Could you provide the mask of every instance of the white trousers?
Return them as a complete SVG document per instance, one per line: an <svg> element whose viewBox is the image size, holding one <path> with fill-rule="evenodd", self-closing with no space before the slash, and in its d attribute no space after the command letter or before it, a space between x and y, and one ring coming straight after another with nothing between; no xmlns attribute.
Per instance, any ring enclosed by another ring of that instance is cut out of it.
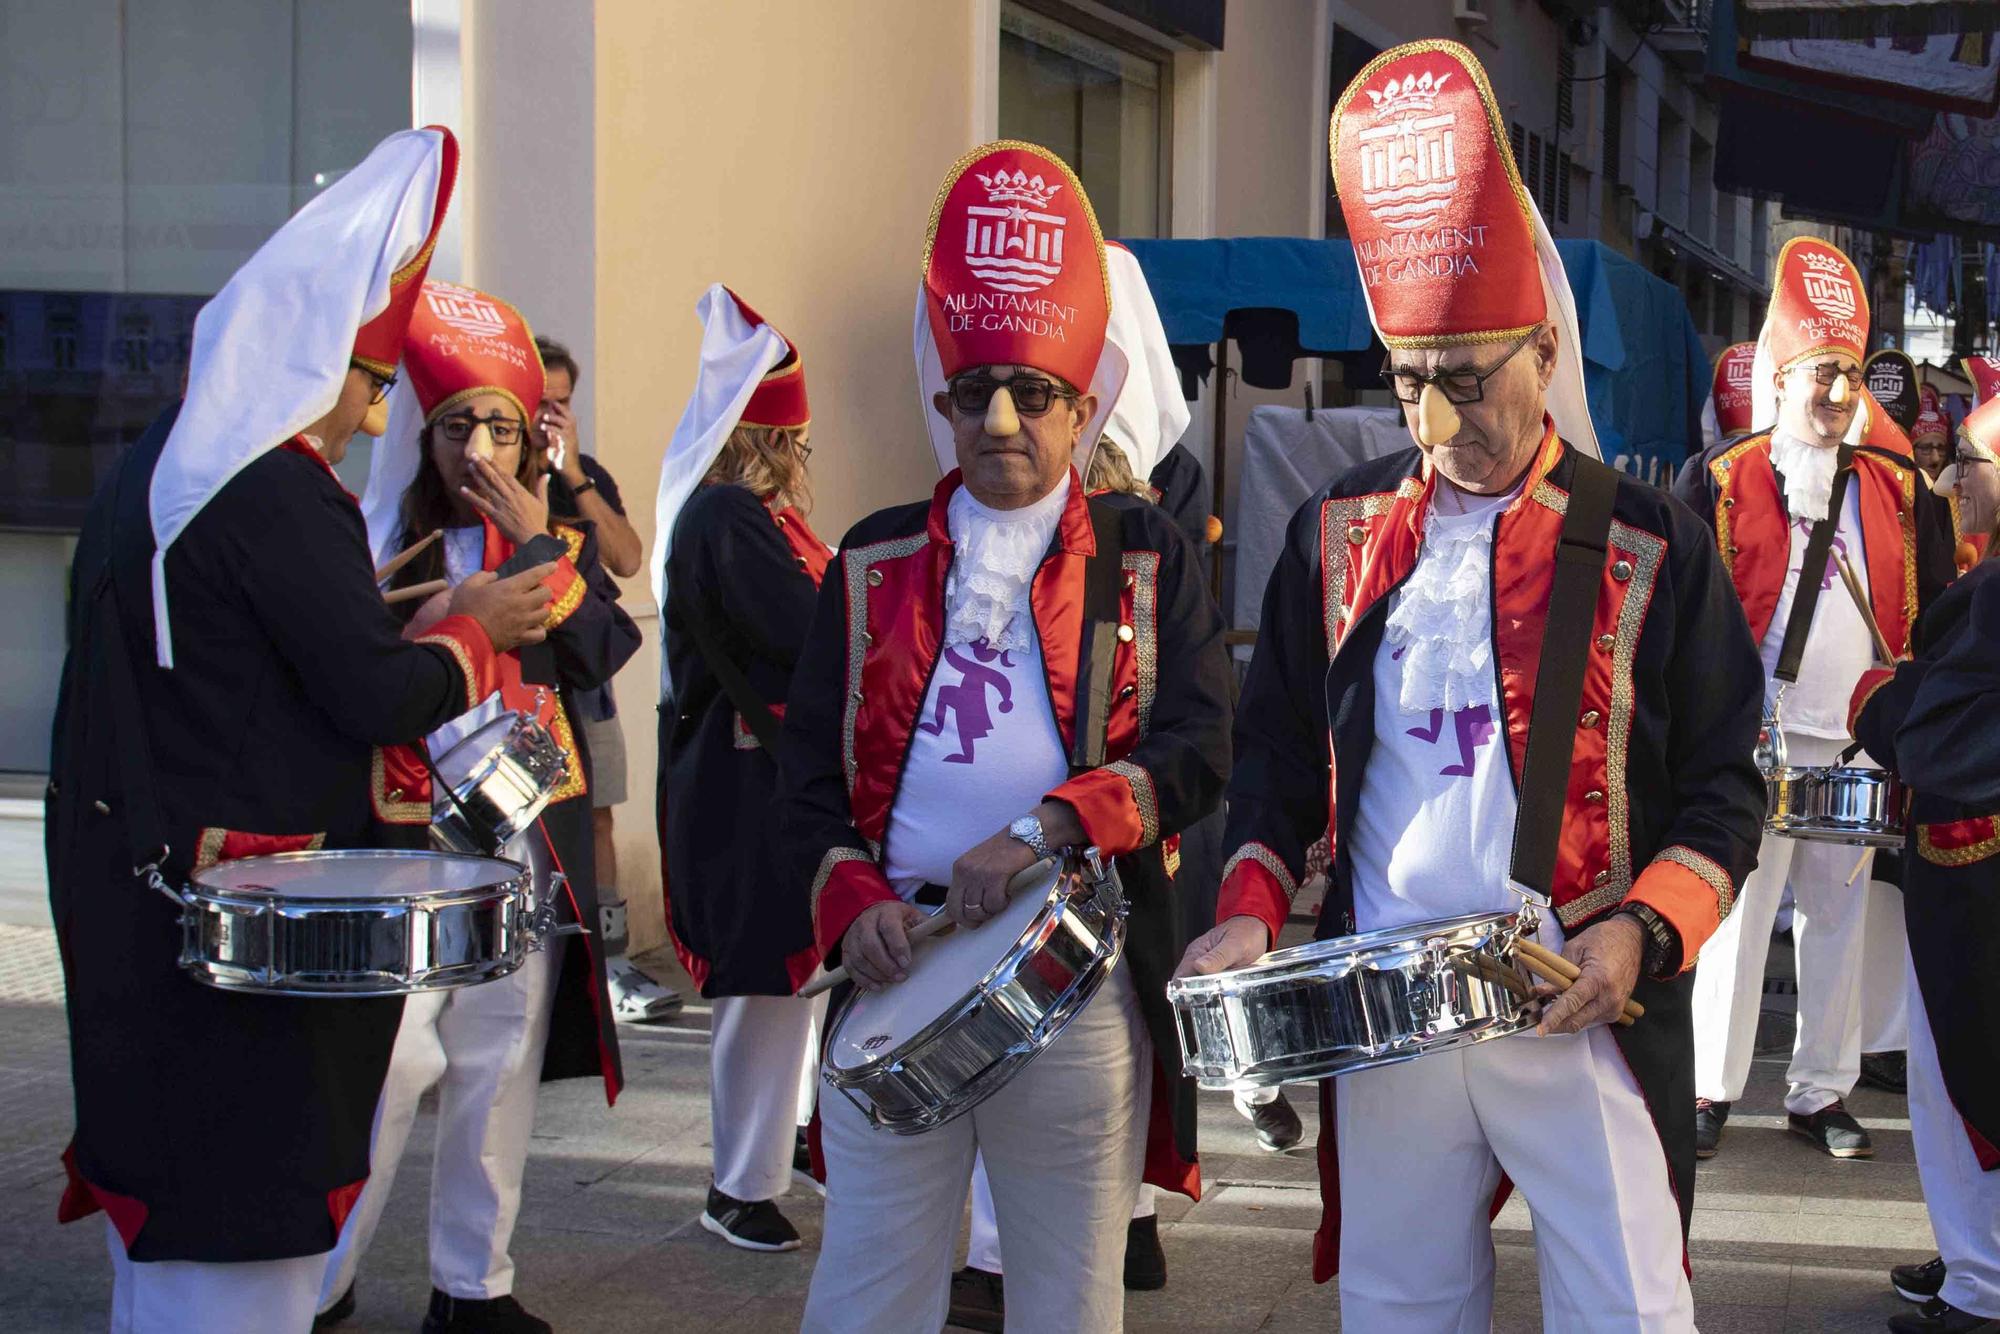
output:
<svg viewBox="0 0 2000 1334"><path fill-rule="evenodd" d="M313 1321L325 1254L271 1261L226 1263L173 1261L133 1262L114 1226L105 1224L113 1275L110 1334L179 1334L198 1330L205 1334L307 1334Z"/></svg>
<svg viewBox="0 0 2000 1334"><path fill-rule="evenodd" d="M1800 841L1766 833L1760 845L1758 865L1739 890L1732 913L1701 950L1693 993L1697 1097L1734 1103L1743 1095L1753 1054L1772 927L1783 889L1789 879L1796 905L1794 928L1798 986L1797 1038L1788 1073L1787 1110L1806 1116L1850 1094L1858 1078L1862 1023L1861 982L1871 883L1860 851L1850 846ZM1787 758L1794 767L1833 764L1844 747L1841 742L1786 733Z"/></svg>
<svg viewBox="0 0 2000 1334"><path fill-rule="evenodd" d="M513 1290L514 1268L508 1248L521 1203L521 1188L564 943L558 942L532 953L518 970L502 979L408 998L374 1122L369 1178L326 1265L318 1308L329 1308L353 1281L387 1202L423 1093L435 1084L439 1092L430 1199L429 1259L433 1286L454 1297L485 1300Z"/></svg>
<svg viewBox="0 0 2000 1334"><path fill-rule="evenodd" d="M1926 1208L1948 1274L1940 1295L1954 1307L1988 1318L2000 1318L2000 1171L1982 1171L1966 1134L1964 1123L1951 1102L1941 1074L1935 1044L1913 965L1906 971L1909 1020L1908 1099L1913 1141Z"/></svg>
<svg viewBox="0 0 2000 1334"><path fill-rule="evenodd" d="M1860 1049L1864 1054L1905 1051L1908 1044L1908 949L1902 890L1897 885L1879 880L1872 880L1866 897L1861 985L1861 1022Z"/></svg>
<svg viewBox="0 0 2000 1334"><path fill-rule="evenodd" d="M983 1155L976 1155L971 1190L971 1210L967 1264L990 1273L1004 1273L1001 1255L998 1229L990 1184L987 1180ZM1156 1188L1142 1181L1131 1216L1135 1220L1153 1216L1157 1211Z"/></svg>
<svg viewBox="0 0 2000 1334"><path fill-rule="evenodd" d="M715 1189L737 1200L769 1201L785 1194L789 1186L804 1082L816 1075L815 1018L822 1001L788 996L724 996L713 1000L711 1051L711 1127ZM809 1118L811 1103L803 1103Z"/></svg>
<svg viewBox="0 0 2000 1334"><path fill-rule="evenodd" d="M1335 1080L1342 1213L1339 1289L1342 1328L1378 1334L1483 1334L1491 1328L1495 1262L1488 1212L1503 1170L1526 1199L1533 1221L1545 1330L1558 1334L1586 1331L1692 1331L1692 1295L1684 1269L1679 1215L1662 1148L1637 1086L1608 1029L1600 1025L1580 1034L1546 1037L1519 1035Z"/></svg>
<svg viewBox="0 0 2000 1334"><path fill-rule="evenodd" d="M951 1265L976 1152L988 1160L998 1231L1014 1269L1007 1291L1007 1330L1041 1334L1116 1334L1123 1321L1123 1251L1143 1166L1150 1103L1152 1053L1127 970L1122 963L1059 1038L1004 1087L970 1112L924 1135L898 1136L875 1130L845 1095L827 1086L820 1095L822 1142L829 1173L823 1245L805 1311L801 1334L936 1330L947 1314Z"/></svg>

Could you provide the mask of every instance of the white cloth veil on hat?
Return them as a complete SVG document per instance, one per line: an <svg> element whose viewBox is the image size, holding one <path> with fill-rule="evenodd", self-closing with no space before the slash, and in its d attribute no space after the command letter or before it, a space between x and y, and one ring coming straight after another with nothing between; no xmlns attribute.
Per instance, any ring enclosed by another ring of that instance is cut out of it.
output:
<svg viewBox="0 0 2000 1334"><path fill-rule="evenodd" d="M655 600L664 619L667 599L667 568L675 519L723 450L764 376L784 361L791 348L783 334L766 323L753 324L723 284L712 284L698 300L696 311L704 326L699 370L692 395L664 453L656 507L656 521L651 573ZM661 666L663 691L667 683L667 665L663 653Z"/></svg>
<svg viewBox="0 0 2000 1334"><path fill-rule="evenodd" d="M245 466L325 415L337 401L359 329L389 304L392 277L419 254L433 229L446 135L434 129L400 131L387 137L357 166L291 217L199 312L195 323L187 394L155 468L148 497L155 547L152 575L157 658L162 668L174 665L165 566L167 551L205 505Z"/></svg>
<svg viewBox="0 0 2000 1334"><path fill-rule="evenodd" d="M1135 477L1144 481L1187 429L1191 415L1181 389L1162 322L1139 262L1130 251L1114 242L1106 242L1105 257L1111 292L1111 311L1107 331L1107 345L1117 348L1127 360L1127 375L1102 432L1123 450Z"/></svg>

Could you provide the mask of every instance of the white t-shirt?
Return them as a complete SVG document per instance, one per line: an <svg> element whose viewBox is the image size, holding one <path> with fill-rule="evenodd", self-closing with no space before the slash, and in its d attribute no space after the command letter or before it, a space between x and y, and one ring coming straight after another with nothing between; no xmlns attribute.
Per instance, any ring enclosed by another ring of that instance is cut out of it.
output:
<svg viewBox="0 0 2000 1334"><path fill-rule="evenodd" d="M1514 910L1520 902L1506 887L1517 801L1506 749L1504 723L1491 656L1491 543L1500 512L1514 496L1480 497L1443 490L1439 491L1468 510L1463 514L1429 513L1418 565L1391 603L1391 623L1406 599L1450 599L1455 610L1456 660L1465 669L1452 673L1450 685L1414 683L1406 698L1403 664L1415 655L1386 632L1373 665L1375 738L1351 828L1343 832L1352 857L1356 928L1364 931L1474 913ZM1422 707L1433 694L1455 707Z"/></svg>
<svg viewBox="0 0 2000 1334"><path fill-rule="evenodd" d="M1023 649L991 650L984 640L943 648L912 739L899 792L891 811L884 855L886 878L906 900L925 882L948 886L955 859L1040 803L1044 795L1067 780L1068 765L1051 707L1038 640L1029 621L1029 644Z"/></svg>
<svg viewBox="0 0 2000 1334"><path fill-rule="evenodd" d="M1820 738L1844 740L1849 736L1847 717L1853 690L1874 659L1871 636L1843 582L1833 556L1844 555L1866 596L1869 578L1863 548L1856 481L1850 478L1817 600L1797 683L1786 691L1781 713L1783 730ZM1760 650L1767 681L1766 708L1776 696L1777 684L1773 677L1794 600L1813 523L1802 516L1792 518L1790 560L1781 594Z"/></svg>

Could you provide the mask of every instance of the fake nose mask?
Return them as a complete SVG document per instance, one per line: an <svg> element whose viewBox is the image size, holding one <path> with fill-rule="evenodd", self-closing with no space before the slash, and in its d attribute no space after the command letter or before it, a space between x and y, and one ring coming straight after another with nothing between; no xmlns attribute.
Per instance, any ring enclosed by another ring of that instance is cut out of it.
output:
<svg viewBox="0 0 2000 1334"><path fill-rule="evenodd" d="M1427 383L1422 390L1417 406L1418 439L1426 446L1435 447L1444 444L1456 435L1462 423L1461 415L1436 385Z"/></svg>
<svg viewBox="0 0 2000 1334"><path fill-rule="evenodd" d="M983 430L989 437L1002 438L1017 434L1022 427L1010 391L1003 386L995 389L987 408L983 423Z"/></svg>
<svg viewBox="0 0 2000 1334"><path fill-rule="evenodd" d="M495 456L495 447L488 427L482 422L475 426L465 445L466 454L469 459L475 457L490 460Z"/></svg>
<svg viewBox="0 0 2000 1334"><path fill-rule="evenodd" d="M1842 374L1836 376L1832 384L1829 388L1829 402L1835 405L1843 405L1849 400L1853 393L1846 376Z"/></svg>

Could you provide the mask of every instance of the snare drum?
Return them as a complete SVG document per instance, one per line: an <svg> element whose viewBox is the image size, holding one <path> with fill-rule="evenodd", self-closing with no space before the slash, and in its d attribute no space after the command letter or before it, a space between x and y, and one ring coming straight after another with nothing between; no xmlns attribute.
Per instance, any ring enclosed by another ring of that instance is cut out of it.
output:
<svg viewBox="0 0 2000 1334"><path fill-rule="evenodd" d="M880 990L857 991L831 1024L825 1050L824 1078L865 1113L876 1127L900 1134L920 1134L963 1114L994 1093L1052 1043L1095 994L1121 955L1127 909L1114 876L1094 859L1065 854L1059 861L1043 861L1015 878L1006 910L976 928L951 930L918 948L905 981Z"/></svg>
<svg viewBox="0 0 2000 1334"><path fill-rule="evenodd" d="M1493 913L1430 921L1315 942L1270 953L1246 967L1209 975L1178 978L1168 984L1186 1073L1207 1089L1240 1091L1376 1068L1521 1032L1536 1023L1532 1009L1498 980L1504 973L1528 983L1513 960L1514 941L1533 927L1530 913Z"/></svg>
<svg viewBox="0 0 2000 1334"><path fill-rule="evenodd" d="M560 876L543 902L536 903L530 871L516 862L436 851L356 850L282 853L219 863L194 872L183 892L157 885L184 908L181 964L197 981L220 989L290 996L388 996L449 989L500 978L516 970L551 929Z"/></svg>
<svg viewBox="0 0 2000 1334"><path fill-rule="evenodd" d="M1897 778L1881 769L1853 767L1819 766L1779 768L1765 775L1768 799L1766 827L1772 833L1799 840L1881 848L1900 848L1904 841L1905 792Z"/></svg>
<svg viewBox="0 0 2000 1334"><path fill-rule="evenodd" d="M544 727L525 713L504 713L471 733L436 759L437 773L456 800L439 793L431 826L433 841L445 851L476 855L493 855L534 824L563 780L569 756Z"/></svg>

